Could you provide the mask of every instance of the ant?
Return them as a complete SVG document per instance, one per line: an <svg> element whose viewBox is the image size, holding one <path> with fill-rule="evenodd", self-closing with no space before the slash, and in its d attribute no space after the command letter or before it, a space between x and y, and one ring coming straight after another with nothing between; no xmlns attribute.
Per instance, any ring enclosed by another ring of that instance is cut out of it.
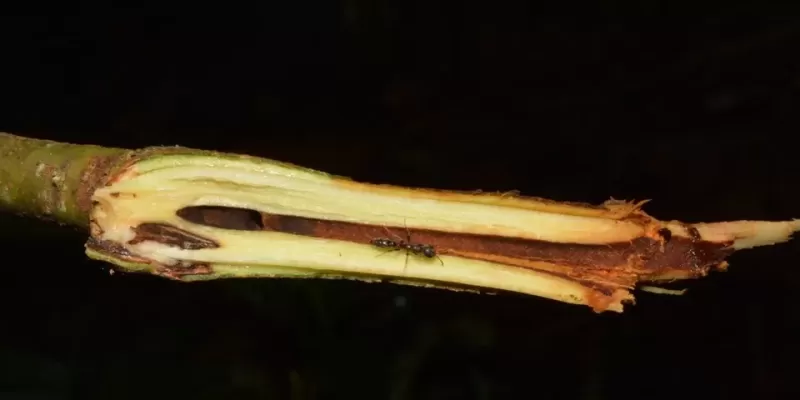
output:
<svg viewBox="0 0 800 400"><path fill-rule="evenodd" d="M443 261L438 257L436 249L432 245L415 243L411 241L410 233L404 219L404 225L406 229L406 240L395 241L387 238L378 238L370 240L370 243L375 247L391 249L381 255L394 251L401 250L406 250L406 262L404 267L404 271L407 266L409 253L430 258L436 257L443 267ZM388 230L388 228L384 227L388 233L397 237L397 235Z"/></svg>

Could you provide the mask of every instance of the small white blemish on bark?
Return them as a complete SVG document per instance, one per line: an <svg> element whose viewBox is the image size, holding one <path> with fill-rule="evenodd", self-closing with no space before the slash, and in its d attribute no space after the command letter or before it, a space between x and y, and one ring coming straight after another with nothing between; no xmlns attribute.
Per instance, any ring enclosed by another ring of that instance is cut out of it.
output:
<svg viewBox="0 0 800 400"><path fill-rule="evenodd" d="M51 178L52 183L57 187L60 189L63 187L63 183L65 179L63 173L59 172L55 172Z"/></svg>
<svg viewBox="0 0 800 400"><path fill-rule="evenodd" d="M35 173L37 177L41 177L44 170L45 170L46 166L44 163L39 163L41 162L37 163Z"/></svg>

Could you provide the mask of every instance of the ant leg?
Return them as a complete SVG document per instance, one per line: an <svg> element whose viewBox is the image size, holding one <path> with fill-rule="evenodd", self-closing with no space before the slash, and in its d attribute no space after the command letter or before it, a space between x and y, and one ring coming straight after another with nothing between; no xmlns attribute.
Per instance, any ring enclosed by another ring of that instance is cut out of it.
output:
<svg viewBox="0 0 800 400"><path fill-rule="evenodd" d="M386 254L399 250L400 249L394 248L392 249L388 249L390 250L385 251L375 257L379 257Z"/></svg>
<svg viewBox="0 0 800 400"><path fill-rule="evenodd" d="M405 273L407 268L408 260L409 256L409 252L406 248L406 254L405 261L403 269L403 273ZM376 256L376 258L386 254L389 253L396 251L401 250L401 248L394 248L386 251Z"/></svg>
<svg viewBox="0 0 800 400"><path fill-rule="evenodd" d="M389 230L387 226L383 225L384 229L389 235L394 237L399 240L402 241L402 238L398 235Z"/></svg>
<svg viewBox="0 0 800 400"><path fill-rule="evenodd" d="M404 218L404 227L406 231L406 243L407 245L411 245L410 231L409 230L407 226L407 220L408 219ZM406 273L409 256L410 251L407 247L406 250L406 256L403 271L404 275Z"/></svg>

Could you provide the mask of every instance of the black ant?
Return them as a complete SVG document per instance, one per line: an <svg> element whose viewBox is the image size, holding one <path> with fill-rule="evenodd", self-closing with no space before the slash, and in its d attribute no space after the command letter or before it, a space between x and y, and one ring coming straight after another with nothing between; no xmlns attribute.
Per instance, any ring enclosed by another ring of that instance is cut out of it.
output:
<svg viewBox="0 0 800 400"><path fill-rule="evenodd" d="M399 250L406 250L406 262L404 267L404 271L407 266L409 253L423 256L429 258L437 257L443 267L443 261L438 257L436 249L431 245L426 244L414 243L411 241L410 232L407 226L405 226L407 235L406 240L401 239L398 241L386 238L378 238L370 240L370 243L375 246L381 248L391 249L383 254ZM385 227L384 227L388 233L397 236L390 231Z"/></svg>

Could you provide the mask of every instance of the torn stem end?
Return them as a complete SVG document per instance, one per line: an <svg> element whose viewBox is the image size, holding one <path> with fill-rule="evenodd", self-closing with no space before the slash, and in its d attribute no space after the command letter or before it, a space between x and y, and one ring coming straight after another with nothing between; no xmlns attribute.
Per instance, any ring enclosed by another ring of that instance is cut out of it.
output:
<svg viewBox="0 0 800 400"><path fill-rule="evenodd" d="M640 211L640 204L611 201L600 207L565 204L535 198L470 194L359 183L343 178L264 159L181 149L168 149L162 154L153 149L138 154L93 195L92 228L93 248L87 255L136 264L136 268L183 280L229 277L349 277L366 280L402 280L443 287L468 286L491 290L508 290L606 310L621 311L623 302L634 300L629 290L640 280L665 278L683 279L701 276L734 250L729 246L751 237L778 239L778 225L761 225L757 220L738 225L663 223ZM181 213L199 207L238 208L258 215L256 222L243 217L234 229L232 216L220 216L229 225L221 226L191 220ZM437 261L399 250L388 255L370 243L375 238L387 238L398 243L429 245L436 250Z"/></svg>

